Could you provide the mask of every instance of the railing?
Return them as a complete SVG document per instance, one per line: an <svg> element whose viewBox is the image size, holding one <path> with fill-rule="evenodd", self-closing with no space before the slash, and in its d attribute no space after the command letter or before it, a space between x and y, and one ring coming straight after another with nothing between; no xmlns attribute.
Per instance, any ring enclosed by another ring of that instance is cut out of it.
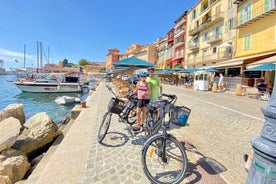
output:
<svg viewBox="0 0 276 184"><path fill-rule="evenodd" d="M232 0L233 5L234 4L238 4L242 2L244 0Z"/></svg>
<svg viewBox="0 0 276 184"><path fill-rule="evenodd" d="M204 29L205 29L210 26L216 24L218 21L223 20L224 16L224 13L222 12L218 12L220 13L217 13L213 16L209 17L206 21L202 22L199 26L196 26L196 27L189 30L189 35L192 36L193 36Z"/></svg>
<svg viewBox="0 0 276 184"><path fill-rule="evenodd" d="M213 43L219 41L223 40L222 39L222 34L216 34L212 35L212 36L208 38L207 43Z"/></svg>
<svg viewBox="0 0 276 184"><path fill-rule="evenodd" d="M268 4L267 6L263 6L263 5L256 8L250 13L244 14L242 17L239 13L238 20L237 28L240 27L241 27L258 19L260 19L264 17L266 15L275 11L276 11L276 4L274 3L272 4Z"/></svg>
<svg viewBox="0 0 276 184"><path fill-rule="evenodd" d="M189 42L189 48L190 50L194 50L199 48L199 42Z"/></svg>

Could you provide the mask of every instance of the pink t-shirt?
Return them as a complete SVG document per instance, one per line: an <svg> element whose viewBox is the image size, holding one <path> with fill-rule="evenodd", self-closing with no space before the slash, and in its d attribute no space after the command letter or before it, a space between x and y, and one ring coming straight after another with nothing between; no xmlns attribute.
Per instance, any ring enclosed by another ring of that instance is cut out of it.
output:
<svg viewBox="0 0 276 184"><path fill-rule="evenodd" d="M149 96L148 95L144 95L148 90L149 87L147 83L146 86L144 86L140 85L140 81L137 85L138 91L137 90L138 99L149 99Z"/></svg>

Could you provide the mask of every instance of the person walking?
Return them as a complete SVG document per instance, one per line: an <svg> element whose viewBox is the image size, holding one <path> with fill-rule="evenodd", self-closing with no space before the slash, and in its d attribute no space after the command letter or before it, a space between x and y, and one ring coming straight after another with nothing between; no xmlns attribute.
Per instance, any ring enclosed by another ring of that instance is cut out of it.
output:
<svg viewBox="0 0 276 184"><path fill-rule="evenodd" d="M219 88L219 92L222 92L223 91L224 79L223 74L221 73L218 75L220 76L218 84Z"/></svg>
<svg viewBox="0 0 276 184"><path fill-rule="evenodd" d="M149 67L151 68L148 68L148 72L149 76L146 78L146 82L149 83L151 91L150 100L158 100L159 98L162 94L162 87L161 82L158 76L154 75L154 71L155 71L153 67Z"/></svg>
<svg viewBox="0 0 276 184"><path fill-rule="evenodd" d="M151 94L151 90L150 86L146 81L146 77L148 76L148 72L144 71L146 72L142 72L138 75L140 75L140 80L137 82L135 90L129 95L137 94L138 99L136 113L136 118L137 126L134 126L133 129L134 133L138 133L143 131L143 124L145 120L147 110L147 106L149 103L149 97Z"/></svg>

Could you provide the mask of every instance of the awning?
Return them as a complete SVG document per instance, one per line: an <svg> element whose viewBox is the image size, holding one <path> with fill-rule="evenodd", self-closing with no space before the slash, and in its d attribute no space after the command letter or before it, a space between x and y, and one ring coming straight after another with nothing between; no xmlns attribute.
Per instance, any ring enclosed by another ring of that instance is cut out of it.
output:
<svg viewBox="0 0 276 184"><path fill-rule="evenodd" d="M235 66L242 65L243 64L243 60L228 60L230 61L220 62L216 64L215 64L211 66L215 68L226 67Z"/></svg>
<svg viewBox="0 0 276 184"><path fill-rule="evenodd" d="M253 55L244 57L236 58L226 61L220 62L216 64L215 64L211 66L217 68L221 67L225 67L238 66L244 64L248 63L246 62L251 62L253 64L252 62L255 62L255 64L257 60L261 58L261 59L266 56L267 56L271 55L270 56L274 54L275 55L276 53L274 52L269 52L271 53L266 53Z"/></svg>
<svg viewBox="0 0 276 184"><path fill-rule="evenodd" d="M178 63L183 57L179 58L177 58L173 59L173 63L174 65Z"/></svg>
<svg viewBox="0 0 276 184"><path fill-rule="evenodd" d="M264 59L262 59L258 61L247 65L247 68L251 68L251 67L265 63L276 63L276 55L272 56Z"/></svg>

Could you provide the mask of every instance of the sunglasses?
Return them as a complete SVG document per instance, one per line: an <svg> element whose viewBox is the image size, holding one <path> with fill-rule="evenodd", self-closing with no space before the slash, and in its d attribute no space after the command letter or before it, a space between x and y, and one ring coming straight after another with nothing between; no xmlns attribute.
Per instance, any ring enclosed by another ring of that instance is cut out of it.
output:
<svg viewBox="0 0 276 184"><path fill-rule="evenodd" d="M143 77L147 77L145 76L140 76Z"/></svg>

